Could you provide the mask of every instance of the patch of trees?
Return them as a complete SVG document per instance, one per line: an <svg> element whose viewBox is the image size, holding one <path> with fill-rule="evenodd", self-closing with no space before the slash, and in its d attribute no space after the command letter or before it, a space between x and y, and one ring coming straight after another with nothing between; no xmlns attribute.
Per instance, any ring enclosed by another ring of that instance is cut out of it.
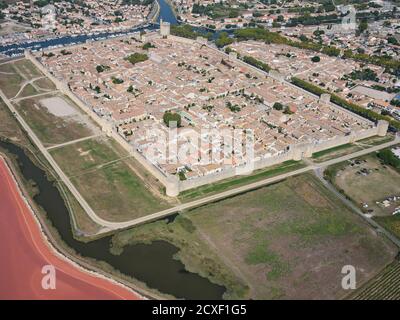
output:
<svg viewBox="0 0 400 320"><path fill-rule="evenodd" d="M114 77L110 78L112 79L112 83L115 84L121 84L125 81L124 80L119 78Z"/></svg>
<svg viewBox="0 0 400 320"><path fill-rule="evenodd" d="M148 58L147 54L138 53L134 53L126 57L125 58L125 59L134 65L134 64L148 60Z"/></svg>
<svg viewBox="0 0 400 320"><path fill-rule="evenodd" d="M226 106L230 111L235 113L240 111L241 109L239 105L235 104L236 105L232 104L229 100L227 103L226 101Z"/></svg>
<svg viewBox="0 0 400 320"><path fill-rule="evenodd" d="M148 42L146 43L142 46L142 47L143 50L147 50L151 48L155 48L155 45L151 44L153 43Z"/></svg>
<svg viewBox="0 0 400 320"><path fill-rule="evenodd" d="M68 51L64 49L59 52L63 55L70 55L73 53L70 51Z"/></svg>
<svg viewBox="0 0 400 320"><path fill-rule="evenodd" d="M311 61L315 63L320 62L320 57L318 56L313 56L311 59Z"/></svg>
<svg viewBox="0 0 400 320"><path fill-rule="evenodd" d="M271 67L267 64L250 56L245 56L241 59L245 62L253 66L266 72L269 72L271 69Z"/></svg>
<svg viewBox="0 0 400 320"><path fill-rule="evenodd" d="M341 21L337 14L322 15L316 16L312 16L308 14L299 17L295 17L290 19L287 24L287 26L292 27L299 25L299 24L304 25L319 25L325 23L337 23Z"/></svg>
<svg viewBox="0 0 400 320"><path fill-rule="evenodd" d="M400 169L400 159L389 149L385 149L380 151L379 151L377 155L382 161L384 164L389 165L393 167L398 170Z"/></svg>
<svg viewBox="0 0 400 320"><path fill-rule="evenodd" d="M195 39L199 36L204 36L203 34L195 31L192 26L188 25L172 25L171 28L171 34L177 36L191 39ZM206 37L209 38L211 34L207 34Z"/></svg>
<svg viewBox="0 0 400 320"><path fill-rule="evenodd" d="M366 68L362 70L356 70L350 73L350 75L351 79L355 80L360 79L358 80L376 81L376 82L379 80L376 73L372 70L368 68Z"/></svg>
<svg viewBox="0 0 400 320"><path fill-rule="evenodd" d="M221 32L217 40L215 40L215 43L218 48L221 48L227 45L228 45L232 44L234 40L227 35L229 34L225 32Z"/></svg>
<svg viewBox="0 0 400 320"><path fill-rule="evenodd" d="M337 48L332 46L323 46L321 52L329 56L339 56L340 52L340 49Z"/></svg>
<svg viewBox="0 0 400 320"><path fill-rule="evenodd" d="M178 127L181 127L181 117L178 113L174 113L170 111L166 111L163 116L163 120L167 127L170 127L170 123L172 126L172 123L176 123L177 128Z"/></svg>
<svg viewBox="0 0 400 320"><path fill-rule="evenodd" d="M123 0L122 3L122 4L127 5L141 5L146 6L152 4L154 0Z"/></svg>
<svg viewBox="0 0 400 320"><path fill-rule="evenodd" d="M366 19L361 21L360 22L358 28L358 32L361 33L365 32L368 28L368 23Z"/></svg>
<svg viewBox="0 0 400 320"><path fill-rule="evenodd" d="M235 18L239 16L240 11L237 9L231 8L221 3L212 4L208 5L203 5L196 3L193 5L192 12L193 14L206 15L212 18L213 19L217 19L229 17L230 18Z"/></svg>
<svg viewBox="0 0 400 320"><path fill-rule="evenodd" d="M103 72L107 70L110 70L110 67L105 65L97 65L96 67L96 71L99 73Z"/></svg>
<svg viewBox="0 0 400 320"><path fill-rule="evenodd" d="M51 52L47 52L49 53L43 53L42 55L48 58L50 58L54 56L55 56L55 54Z"/></svg>
<svg viewBox="0 0 400 320"><path fill-rule="evenodd" d="M398 107L400 107L400 100L396 99L392 99L390 102L391 105Z"/></svg>
<svg viewBox="0 0 400 320"><path fill-rule="evenodd" d="M391 36L390 37L389 36L387 40L388 42L389 43L395 45L399 45L399 43L397 39L395 37Z"/></svg>

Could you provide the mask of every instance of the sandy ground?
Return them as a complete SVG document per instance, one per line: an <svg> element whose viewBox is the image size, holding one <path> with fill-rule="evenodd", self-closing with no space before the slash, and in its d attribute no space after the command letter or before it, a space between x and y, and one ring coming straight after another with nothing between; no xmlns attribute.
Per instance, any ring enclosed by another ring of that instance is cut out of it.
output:
<svg viewBox="0 0 400 320"><path fill-rule="evenodd" d="M77 111L69 104L66 101L59 97L50 97L52 98L48 98L40 100L40 103L52 114L58 117L63 117L72 116L77 114Z"/></svg>
<svg viewBox="0 0 400 320"><path fill-rule="evenodd" d="M84 271L58 255L50 248L39 227L30 209L21 196L17 186L5 162L0 157L0 262L0 299L74 299L87 300L94 299L98 300L115 299L140 299L140 297L124 287ZM56 270L56 290L46 290L42 288L42 269L43 265L53 265Z"/></svg>

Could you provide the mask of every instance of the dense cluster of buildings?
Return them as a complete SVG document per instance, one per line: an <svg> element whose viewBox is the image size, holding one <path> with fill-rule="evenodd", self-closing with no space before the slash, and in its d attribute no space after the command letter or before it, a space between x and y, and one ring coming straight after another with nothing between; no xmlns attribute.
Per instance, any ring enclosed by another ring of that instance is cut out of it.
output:
<svg viewBox="0 0 400 320"><path fill-rule="evenodd" d="M67 83L72 92L101 117L110 123L122 137L146 156L146 149L158 142L163 132L168 136L171 130L163 120L166 111L181 117L181 127L177 128L177 140L180 147L198 145L188 133L187 129L197 132L201 141L196 161L185 159L173 163L166 161L164 152L153 152L150 161L166 174L183 174L185 179L193 179L223 170L227 158L230 162L230 167L243 164L247 159L246 151L235 150L225 155L223 142L210 146L211 135L208 130L219 132L226 130L240 130L254 133L254 160L271 157L284 153L292 146L297 144L324 141L373 127L371 123L308 95L294 87L266 76L241 62L206 45L201 39L194 41L170 36L162 37L154 32L142 36L109 40L72 47L65 51L54 51L43 54L40 58L42 64L56 77ZM219 153L218 161L200 165L201 154Z"/></svg>
<svg viewBox="0 0 400 320"><path fill-rule="evenodd" d="M388 93L382 89L390 90L400 87L400 84L396 76L386 73L384 68L379 66L357 62L351 59L344 59L290 46L277 44L266 44L262 42L250 41L232 43L234 44L229 46L240 54L254 57L269 64L274 69L288 78L293 76L307 81L324 89L336 94L350 101L366 108L372 108L379 112L385 110L396 114L400 112L399 108L389 103L396 96L396 92ZM377 90L378 86L381 90Z"/></svg>
<svg viewBox="0 0 400 320"><path fill-rule="evenodd" d="M362 34L357 34L358 24L355 25L353 29L345 26L347 24L329 25L301 26L290 28L278 29L282 34L291 37L298 37L303 35L310 39L317 41L325 45L332 45L343 50L350 50L357 52L364 53L368 55L383 55L398 59L400 58L400 23L398 19L388 19L369 22L367 28Z"/></svg>
<svg viewBox="0 0 400 320"><path fill-rule="evenodd" d="M124 0L91 0L87 1L56 1L50 4L42 5L43 1L33 2L17 2L2 10L5 19L14 21L27 26L31 27L31 31L22 34L14 33L1 37L0 44L14 43L22 37L26 40L41 37L51 37L55 35L65 35L117 31L128 29L138 25L144 23L151 10L151 2L138 1L138 4L130 4L129 1L125 4Z"/></svg>

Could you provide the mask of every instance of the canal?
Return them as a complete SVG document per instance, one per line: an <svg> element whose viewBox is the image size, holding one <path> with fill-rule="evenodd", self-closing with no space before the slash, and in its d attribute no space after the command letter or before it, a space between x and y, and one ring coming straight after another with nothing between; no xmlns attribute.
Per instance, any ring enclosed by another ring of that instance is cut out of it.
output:
<svg viewBox="0 0 400 320"><path fill-rule="evenodd" d="M58 189L46 176L46 172L34 164L23 149L11 143L0 140L0 148L17 157L18 166L24 179L33 182L38 191L33 199L45 212L47 218L59 234L63 242L81 256L103 261L122 273L146 283L148 287L157 289L161 292L171 294L177 298L194 299L221 299L226 288L212 283L207 279L193 273L186 271L184 265L173 257L178 250L175 246L163 241L157 241L150 244L138 244L126 246L121 255L114 255L110 253L111 236L106 237L86 243L79 241L74 238L68 210Z"/></svg>
<svg viewBox="0 0 400 320"><path fill-rule="evenodd" d="M14 56L23 55L24 51L28 49L34 51L55 47L84 43L90 41L102 40L107 38L126 35L144 31L151 31L159 28L158 24L145 24L128 30L117 32L107 32L96 34L90 34L70 35L46 39L6 45L0 47L0 53L9 56ZM173 24L177 24L178 22L171 7L166 0L157 0L160 7L158 22L159 22L161 18L166 22Z"/></svg>
<svg viewBox="0 0 400 320"><path fill-rule="evenodd" d="M160 21L161 18L164 22L168 22L172 25L178 24L178 22L176 18L173 10L168 2L169 0L157 0L159 4L160 8L160 13L158 19L158 24Z"/></svg>

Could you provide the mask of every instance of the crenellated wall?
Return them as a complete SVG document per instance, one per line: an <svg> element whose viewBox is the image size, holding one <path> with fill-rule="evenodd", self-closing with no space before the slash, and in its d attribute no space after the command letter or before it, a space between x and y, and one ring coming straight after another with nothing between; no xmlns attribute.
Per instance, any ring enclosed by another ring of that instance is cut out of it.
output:
<svg viewBox="0 0 400 320"><path fill-rule="evenodd" d="M117 132L111 123L100 117L93 111L92 107L78 97L69 89L67 85L58 79L47 70L30 52L26 51L25 56L55 84L58 89L80 107L94 122L98 124L107 135L113 138L155 177L165 186L167 195L172 197L177 196L180 192L236 176L240 168L225 167L221 171L192 179L181 181L174 175L167 175L150 162L121 136ZM298 161L311 156L314 153L329 149L377 135L382 136L386 134L388 127L387 121L380 120L377 125L370 128L358 131L345 136L337 136L331 139L312 143L302 143L290 146L286 151L278 155L261 159L254 162L253 170L257 170L291 160ZM328 95L321 97L321 102L325 103L338 112L372 124L369 120L365 119L331 103ZM231 55L229 56L225 54L227 58L236 62L241 65L251 68L260 73L267 74L247 64ZM192 44L197 41L194 40L168 35L168 38L180 42ZM285 81L272 72L271 77L279 81ZM313 95L297 87L295 88L308 95ZM222 54L223 53L214 48L210 48ZM295 85L285 82L290 87Z"/></svg>

